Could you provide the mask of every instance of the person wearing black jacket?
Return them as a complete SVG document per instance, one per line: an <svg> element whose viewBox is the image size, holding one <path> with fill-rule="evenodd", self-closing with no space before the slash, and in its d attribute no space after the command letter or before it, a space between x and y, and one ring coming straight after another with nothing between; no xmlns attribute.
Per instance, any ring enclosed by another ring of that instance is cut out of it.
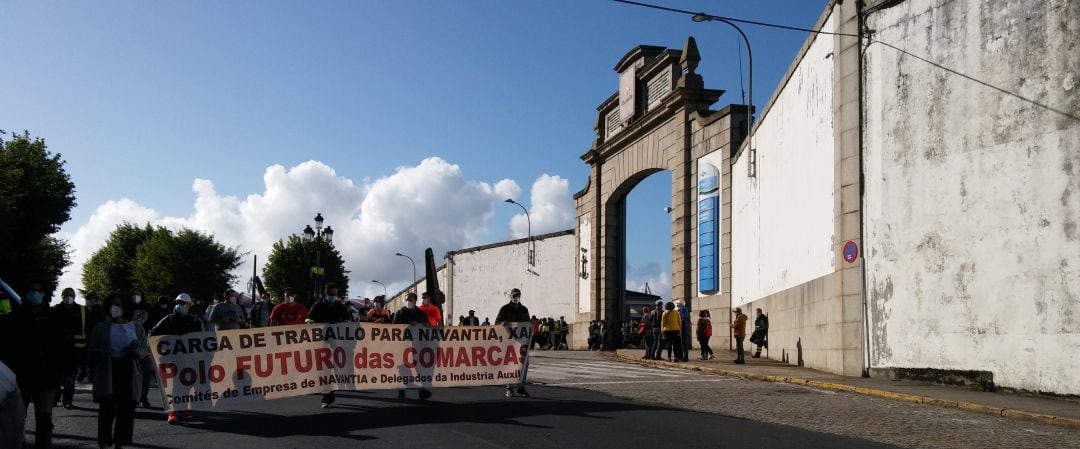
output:
<svg viewBox="0 0 1080 449"><path fill-rule="evenodd" d="M73 343L69 333L58 315L48 307L48 301L43 285L34 283L24 298L24 302L0 320L0 360L14 372L24 405L35 404L35 448L50 448L53 431L52 414L57 389L64 377L73 367Z"/></svg>
<svg viewBox="0 0 1080 449"><path fill-rule="evenodd" d="M416 297L415 293L407 293L405 300L405 306L394 314L394 324L425 325L429 323L428 315L422 310L416 306ZM425 400L431 397L431 392L425 388L421 388L418 394L420 400ZM398 389L398 399L403 399L405 396L405 389Z"/></svg>
<svg viewBox="0 0 1080 449"><path fill-rule="evenodd" d="M513 323L529 322L531 327L530 315L528 309L520 303L521 291L517 288L513 288L510 292L510 302L500 308L495 321L496 326L500 324L508 326ZM516 395L529 398L529 394L525 388L525 382L528 366L528 358L526 354L522 369L521 382L517 385ZM512 383L506 386L506 397L515 397L515 393Z"/></svg>
<svg viewBox="0 0 1080 449"><path fill-rule="evenodd" d="M662 349L664 344L662 331L663 301L659 300L655 302L655 307L647 318L647 332L651 332L652 336L651 358L657 360L662 360Z"/></svg>
<svg viewBox="0 0 1080 449"><path fill-rule="evenodd" d="M152 329L149 334L150 336L171 335L182 335L190 333L202 332L202 324L200 320L192 314L190 310L192 301L189 295L185 293L181 293L174 301L173 311L160 320ZM186 410L179 415L174 411L167 412L167 422L170 424L178 424L180 418L188 419L192 416L190 411Z"/></svg>
<svg viewBox="0 0 1080 449"><path fill-rule="evenodd" d="M316 323L331 324L351 321L351 315L345 306L337 296L338 291L335 283L327 283L324 290L325 294L324 298L315 302L310 306L308 316L306 322L311 323ZM333 389L322 395L321 404L322 408L329 408L336 399Z"/></svg>
<svg viewBox="0 0 1080 449"><path fill-rule="evenodd" d="M85 356L86 335L84 333L84 325L86 314L84 306L75 303L75 290L69 287L62 290L62 302L54 306L52 310L58 321L61 322L68 336L72 350L71 370L63 374L63 380L60 391L58 391L56 402L62 402L64 409L72 409L72 404L77 370Z"/></svg>

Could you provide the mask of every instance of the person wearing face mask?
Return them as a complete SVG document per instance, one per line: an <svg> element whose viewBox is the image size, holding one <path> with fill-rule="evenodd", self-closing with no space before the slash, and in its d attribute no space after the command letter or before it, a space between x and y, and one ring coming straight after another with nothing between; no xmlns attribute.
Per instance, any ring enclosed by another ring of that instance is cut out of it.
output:
<svg viewBox="0 0 1080 449"><path fill-rule="evenodd" d="M308 310L303 304L296 302L296 295L293 288L289 287L285 289L285 302L275 306L271 312L270 317L270 325L274 326L303 324L307 318Z"/></svg>
<svg viewBox="0 0 1080 449"><path fill-rule="evenodd" d="M93 386L93 400L99 404L98 425L98 445L103 448L110 445L119 448L132 443L135 403L142 391L143 373L139 363L149 355L146 332L141 325L132 321L135 307L130 295L110 293L104 303L109 312L109 320L98 324L91 333L87 350L90 361L94 365Z"/></svg>
<svg viewBox="0 0 1080 449"><path fill-rule="evenodd" d="M85 295L86 305L86 318L83 329L86 336L89 337L96 325L107 319L107 314L102 305L101 297L97 293L90 292ZM79 376L77 380L81 382L88 377L92 379L93 375L92 368L88 362L86 354L80 359L82 366Z"/></svg>
<svg viewBox="0 0 1080 449"><path fill-rule="evenodd" d="M351 316L345 306L337 297L338 291L335 283L327 283L324 288L325 296L320 300L315 302L309 309L306 322L315 323L331 324L351 321ZM336 399L334 392L331 390L323 393L321 404L322 408L328 408Z"/></svg>
<svg viewBox="0 0 1080 449"><path fill-rule="evenodd" d="M132 305L131 321L142 327L144 331L148 332L153 325L157 322L152 309L145 300L144 292L141 288L135 287L130 290L129 294ZM154 365L152 359L148 356L138 362L142 371L142 375L144 380L138 404L139 408L151 408L148 395L151 381L154 377Z"/></svg>
<svg viewBox="0 0 1080 449"><path fill-rule="evenodd" d="M510 302L501 307L495 320L496 325L501 324L505 326L509 326L513 323L522 323L529 322L531 328L531 320L527 307L521 304L521 291L517 287L510 290ZM522 370L521 382L517 385L516 392L516 396L526 397L530 396L525 387L526 374L528 367L528 357L526 355ZM506 397L515 397L514 384L506 385Z"/></svg>
<svg viewBox="0 0 1080 449"><path fill-rule="evenodd" d="M429 325L429 315L422 310L416 305L417 297L415 293L409 292L405 298L405 305L398 311L394 315L394 324L403 324L414 325L418 324ZM421 388L418 393L420 400L425 400L431 397L431 392L425 388ZM405 390L399 388L397 398L401 399L405 398Z"/></svg>
<svg viewBox="0 0 1080 449"><path fill-rule="evenodd" d="M173 307L172 312L164 317L154 326L150 332L150 336L169 335L184 335L184 334L201 332L202 328L201 322L191 311L192 300L187 293L181 293L173 302ZM191 419L191 413L188 409L178 414L175 410L167 412L167 422L170 424L178 424L180 419Z"/></svg>
<svg viewBox="0 0 1080 449"><path fill-rule="evenodd" d="M42 285L35 283L24 297L22 304L14 307L11 313L4 316L4 321L0 326L0 360L14 372L23 403L27 407L33 402L35 411L35 448L50 448L53 431L52 410L56 397L57 387L73 366L73 347L67 329L56 313L48 307L48 298Z"/></svg>
<svg viewBox="0 0 1080 449"><path fill-rule="evenodd" d="M53 312L57 315L57 319L61 322L66 334L66 338L72 347L72 358L71 369L63 375L62 392L58 392L56 402L62 402L64 409L72 409L75 382L78 368L81 364L79 361L85 358L86 335L85 336L86 309L81 305L74 303L75 291L71 288L65 288L62 292L62 302L53 307Z"/></svg>
<svg viewBox="0 0 1080 449"><path fill-rule="evenodd" d="M214 306L209 318L210 322L214 324L217 330L225 330L238 329L247 324L247 322L243 308L238 303L238 294L235 290L229 289L224 294L225 301Z"/></svg>
<svg viewBox="0 0 1080 449"><path fill-rule="evenodd" d="M249 320L250 326L254 328L261 327L266 327L270 325L270 315L272 311L273 303L272 305L269 299L269 295L264 292L262 292L256 295L255 302L249 312Z"/></svg>
<svg viewBox="0 0 1080 449"><path fill-rule="evenodd" d="M374 298L374 306L369 310L365 320L368 322L387 324L392 323L390 311L385 305L386 300L384 296L380 295Z"/></svg>
<svg viewBox="0 0 1080 449"><path fill-rule="evenodd" d="M434 327L439 326L442 320L442 313L438 306L432 304L432 298L434 295L430 292L424 292L421 298L421 304L418 308L426 314L427 318L427 325Z"/></svg>

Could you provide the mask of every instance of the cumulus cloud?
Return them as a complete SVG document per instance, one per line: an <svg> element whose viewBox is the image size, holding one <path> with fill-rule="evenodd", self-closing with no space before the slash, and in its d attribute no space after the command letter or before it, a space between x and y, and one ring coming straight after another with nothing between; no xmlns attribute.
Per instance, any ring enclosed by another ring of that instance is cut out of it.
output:
<svg viewBox="0 0 1080 449"><path fill-rule="evenodd" d="M575 209L569 190L569 183L567 179L557 176L543 174L532 184L528 218L524 213L516 215L511 219L510 228L512 238L523 238L528 236L529 226L529 219L531 219L532 236L573 228Z"/></svg>
<svg viewBox="0 0 1080 449"><path fill-rule="evenodd" d="M652 294L657 295L666 300L670 300L672 296L672 292L671 275L667 270L663 270L659 262L653 261L639 267L635 267L628 264L626 276L626 290L643 292L647 283Z"/></svg>
<svg viewBox="0 0 1080 449"><path fill-rule="evenodd" d="M279 165L268 167L263 177L263 191L242 197L219 195L211 180L195 179L191 187L195 195L192 213L185 217L162 216L152 209L127 199L112 200L100 205L86 222L70 235L59 235L71 242L73 264L60 280L62 286L80 287L82 266L93 252L101 248L116 225L123 223L162 225L171 228L188 227L213 234L218 241L228 246L237 246L248 255L236 272L240 284L250 276L252 255L257 255L262 264L275 241L299 232L319 211L334 230L334 244L343 255L351 277L350 296L382 294L381 287L368 283L373 279L381 280L395 291L412 282L412 266L404 258L393 256L399 252L411 256L417 263L418 276L423 276L423 250L431 246L439 259L446 251L484 244L496 209L504 199L518 197L523 191L514 180L504 179L491 184L466 178L460 167L437 157L422 160L418 165L398 168L393 174L372 180L366 179L358 184L321 162L308 161L289 168ZM546 232L571 227L573 208L566 179L543 174L532 186L533 232Z"/></svg>

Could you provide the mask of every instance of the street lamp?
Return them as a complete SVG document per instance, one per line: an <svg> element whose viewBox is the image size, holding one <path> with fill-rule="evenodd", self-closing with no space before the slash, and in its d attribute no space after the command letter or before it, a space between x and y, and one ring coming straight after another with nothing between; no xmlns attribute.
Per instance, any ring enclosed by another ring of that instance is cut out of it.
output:
<svg viewBox="0 0 1080 449"><path fill-rule="evenodd" d="M404 257L406 258L411 262L413 271L413 292L416 293L416 266L414 260L410 257L404 254L400 253L395 253L396 256Z"/></svg>
<svg viewBox="0 0 1080 449"><path fill-rule="evenodd" d="M376 283L382 286L384 290L384 299L388 294L386 285L381 282L377 280L373 280L370 282L375 283Z"/></svg>
<svg viewBox="0 0 1080 449"><path fill-rule="evenodd" d="M753 64L752 53L749 41L746 35L741 28L731 21L724 18L704 13L697 13L692 16L692 21L697 22L718 21L726 24L736 29L745 43L747 48L749 74L748 89L747 132L746 130L747 147L750 158L748 162L748 176L755 176L756 168L756 156L752 147L751 137L753 112L752 90L753 82Z"/></svg>
<svg viewBox="0 0 1080 449"><path fill-rule="evenodd" d="M315 286L315 294L313 298L319 297L321 289L320 281L324 278L324 272L321 266L321 249L324 242L328 244L332 242L333 232L332 227L327 226L324 231L323 227L324 219L319 212L314 219L315 225L314 230L310 225L306 225L302 232L305 240L309 242L314 241L316 245L316 266L312 271L316 278Z"/></svg>
<svg viewBox="0 0 1080 449"><path fill-rule="evenodd" d="M531 219L527 209L521 204L512 199L507 198L505 202L517 205L522 208L527 218L528 252L528 264L534 267L535 263L534 253L535 247L531 234Z"/></svg>

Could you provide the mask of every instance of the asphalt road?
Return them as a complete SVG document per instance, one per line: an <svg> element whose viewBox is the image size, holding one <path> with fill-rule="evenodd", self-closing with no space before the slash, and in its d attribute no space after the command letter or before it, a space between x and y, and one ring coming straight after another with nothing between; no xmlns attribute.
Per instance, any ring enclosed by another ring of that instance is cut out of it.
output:
<svg viewBox="0 0 1080 449"><path fill-rule="evenodd" d="M539 354L533 360L531 398L505 398L501 387L437 389L433 398L421 403L411 391L407 400L399 401L393 391L363 392L341 392L333 408L320 409L318 396L308 396L265 402L231 410L195 413L194 419L176 427L167 424L160 410L137 409L135 447L160 448L352 448L361 447L410 448L570 448L574 447L677 448L884 448L893 446L789 426L685 409L662 400L648 401L629 399L577 387L579 383L595 380L599 368L604 382L640 382L643 378L678 381L687 374L630 365L621 366L594 355L578 353L576 361L562 356L569 353L551 353L547 358ZM53 441L57 447L96 447L96 407L87 391L77 395L75 410L55 409L56 437ZM671 403L678 404L682 398L671 396Z"/></svg>

